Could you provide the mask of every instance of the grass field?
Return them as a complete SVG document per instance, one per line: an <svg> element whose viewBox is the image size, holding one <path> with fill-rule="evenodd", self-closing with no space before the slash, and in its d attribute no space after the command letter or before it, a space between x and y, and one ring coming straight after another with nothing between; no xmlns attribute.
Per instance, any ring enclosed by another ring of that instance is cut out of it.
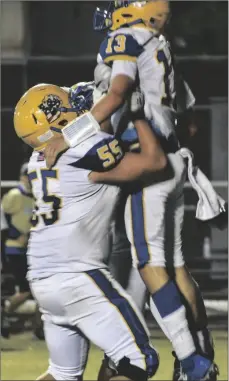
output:
<svg viewBox="0 0 229 381"><path fill-rule="evenodd" d="M31 333L23 333L25 334L14 335L8 340L2 339L1 348L2 348L1 361L1 380L34 380L47 369L48 355L45 344L44 342L33 340ZM160 367L154 379L155 380L171 380L172 369L173 365L173 359L171 355L171 347L167 340L163 339L154 339L153 342L160 354ZM227 336L227 332L214 332L216 355L216 361L220 369L220 373L219 380L228 381L227 364L228 353ZM84 380L96 380L97 373L101 363L102 353L99 349L92 345L90 352L87 368L84 376Z"/></svg>

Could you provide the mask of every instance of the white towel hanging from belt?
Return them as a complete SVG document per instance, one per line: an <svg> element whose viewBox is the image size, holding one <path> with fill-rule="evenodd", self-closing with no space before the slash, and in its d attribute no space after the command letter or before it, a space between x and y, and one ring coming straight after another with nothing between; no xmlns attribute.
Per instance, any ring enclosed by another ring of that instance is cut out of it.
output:
<svg viewBox="0 0 229 381"><path fill-rule="evenodd" d="M194 164L194 155L189 149L185 148L180 148L179 152L182 157L188 159L188 177L191 184L193 188L197 193L199 198L197 205L196 214L196 218L202 221L210 220L218 216L220 213L225 211L225 206L226 202L221 196L220 197L214 189L211 183L201 170L196 166Z"/></svg>

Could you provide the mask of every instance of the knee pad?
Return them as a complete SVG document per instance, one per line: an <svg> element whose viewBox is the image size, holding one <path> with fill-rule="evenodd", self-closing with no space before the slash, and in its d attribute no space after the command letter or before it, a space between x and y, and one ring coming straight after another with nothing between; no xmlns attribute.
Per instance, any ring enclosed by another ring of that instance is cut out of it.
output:
<svg viewBox="0 0 229 381"><path fill-rule="evenodd" d="M146 381L153 376L154 376L159 366L159 357L157 353L154 348L153 348L149 345L148 345L141 351L145 354L146 368L145 370L137 366L130 363L130 359L126 357L125 357L119 361L119 364L117 368L118 374L118 375L127 377L134 381Z"/></svg>
<svg viewBox="0 0 229 381"><path fill-rule="evenodd" d="M71 381L82 381L82 375L84 370L80 370L75 368L71 368L65 367L67 368L61 367L56 365L50 361L50 366L49 364L48 372L55 380L66 381L66 380Z"/></svg>

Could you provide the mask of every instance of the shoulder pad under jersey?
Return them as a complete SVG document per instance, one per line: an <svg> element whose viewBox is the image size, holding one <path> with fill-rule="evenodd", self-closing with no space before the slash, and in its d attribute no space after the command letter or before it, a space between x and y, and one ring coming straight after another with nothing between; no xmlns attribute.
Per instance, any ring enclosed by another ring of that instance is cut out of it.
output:
<svg viewBox="0 0 229 381"><path fill-rule="evenodd" d="M107 63L113 62L115 60L119 60L136 61L139 56L143 51L143 48L131 34L120 33L115 35L108 35L102 43L101 43L99 52L104 62Z"/></svg>
<svg viewBox="0 0 229 381"><path fill-rule="evenodd" d="M121 145L120 141L112 136L108 136L98 141L80 158L76 161L68 165L75 167L93 171L102 172L109 170L115 167L120 161L124 155L124 151Z"/></svg>

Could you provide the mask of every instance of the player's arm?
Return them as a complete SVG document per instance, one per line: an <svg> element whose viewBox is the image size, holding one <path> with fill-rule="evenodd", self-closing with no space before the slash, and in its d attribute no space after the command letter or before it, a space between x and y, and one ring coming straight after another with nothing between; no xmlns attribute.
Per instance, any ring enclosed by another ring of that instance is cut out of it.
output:
<svg viewBox="0 0 229 381"><path fill-rule="evenodd" d="M125 101L130 94L134 83L133 79L128 76L124 74L120 74L115 76L112 81L109 89L107 94L91 109L91 114L100 125L102 130L102 124L105 120L109 119L116 110L122 106Z"/></svg>
<svg viewBox="0 0 229 381"><path fill-rule="evenodd" d="M147 180L150 174L150 181L157 181L161 180L161 170L165 169L167 164L167 159L158 142L157 139L150 128L147 122L143 120L139 120L134 123L138 133L141 150L141 153L126 153L123 158L116 167L106 172L100 173L96 172L92 172L89 174L89 178L92 182L99 183L113 184L118 185L122 183L130 182L138 180ZM153 173L155 177L151 177Z"/></svg>
<svg viewBox="0 0 229 381"><path fill-rule="evenodd" d="M2 203L2 207L5 214L9 214L11 215L16 213L21 209L22 205L22 200L21 193L17 190L19 189L13 189L3 196Z"/></svg>
<svg viewBox="0 0 229 381"><path fill-rule="evenodd" d="M112 66L110 85L108 92L91 110L91 114L100 125L105 120L111 117L114 112L123 105L131 91L137 75L137 58L142 53L143 49L138 43L132 35L128 34L127 35L120 33L121 34L111 37L107 37L100 46L100 53L102 65L106 64ZM105 82L107 81L106 76L106 71L104 71L104 76ZM96 69L95 72L95 82L99 82L96 78ZM103 81L103 77L101 77L101 81Z"/></svg>

